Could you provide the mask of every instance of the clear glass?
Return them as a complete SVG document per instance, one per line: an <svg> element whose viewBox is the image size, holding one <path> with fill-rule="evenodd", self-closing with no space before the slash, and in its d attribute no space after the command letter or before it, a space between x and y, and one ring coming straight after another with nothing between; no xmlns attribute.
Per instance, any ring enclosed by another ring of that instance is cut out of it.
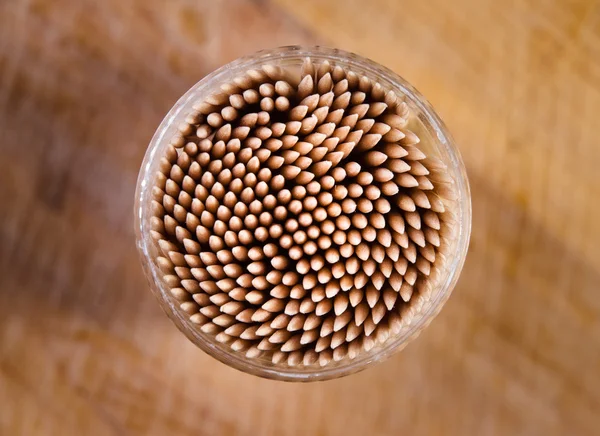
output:
<svg viewBox="0 0 600 436"><path fill-rule="evenodd" d="M138 178L134 210L136 241L143 267L151 288L163 309L176 325L193 343L212 356L224 363L245 372L266 378L290 381L310 381L332 379L360 371L369 365L383 360L404 347L422 331L439 312L453 290L462 269L468 248L471 226L471 199L466 171L459 152L447 128L424 97L413 87L394 72L368 59L341 50L318 47L289 46L270 50L261 51L250 56L240 58L222 67L201 80L179 99L160 124L149 145L142 164ZM421 138L420 148L441 160L447 165L448 174L455 182L457 198L452 203L450 208L455 217L454 236L450 242L453 246L447 251L450 255L436 278L431 294L414 307L416 316L411 321L402 324L400 331L385 342L354 358L331 363L325 366L291 367L273 364L270 360L248 358L215 341L213 337L202 332L188 318L175 302L161 278L161 273L155 260L159 251L149 233L151 190L160 159L171 138L177 131L177 127L192 110L192 105L217 91L222 84L231 82L233 78L249 70L266 64L299 67L307 56L311 57L314 63L327 60L334 65L338 65L367 76L404 98L411 111L409 128Z"/></svg>

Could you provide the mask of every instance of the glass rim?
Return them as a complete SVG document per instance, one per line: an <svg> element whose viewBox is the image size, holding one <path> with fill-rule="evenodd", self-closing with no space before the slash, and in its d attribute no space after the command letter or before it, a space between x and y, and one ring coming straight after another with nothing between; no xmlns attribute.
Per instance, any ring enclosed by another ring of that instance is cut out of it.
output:
<svg viewBox="0 0 600 436"><path fill-rule="evenodd" d="M177 326L194 344L213 357L233 368L265 378L288 381L317 381L337 378L363 370L372 363L384 360L405 346L420 333L438 313L454 288L464 265L470 237L472 213L470 189L465 167L459 151L449 131L425 97L413 86L395 72L369 59L347 51L319 46L307 46L293 45L259 51L236 59L204 77L191 87L173 106L161 122L151 140L144 157L137 180L134 209L134 226L136 234L136 246L141 257L144 271L154 293L170 310L165 312ZM355 358L331 367L303 367L299 370L293 367L265 365L261 360L247 358L241 353L223 350L204 335L182 314L168 294L168 290L161 278L158 266L151 259L149 243L151 239L145 236L143 224L149 213L148 200L152 186L151 180L155 169L155 158L161 147L169 141L178 122L185 117L200 94L217 81L236 71L250 69L254 66L285 59L294 59L300 57L308 57L319 60L327 60L347 66L354 66L399 88L404 97L420 110L432 128L439 146L444 148L451 162L445 162L452 171L457 187L459 210L456 255L449 264L447 277L442 281L427 310L419 314L408 330L389 339L374 352L365 352ZM158 287L158 294L151 285Z"/></svg>

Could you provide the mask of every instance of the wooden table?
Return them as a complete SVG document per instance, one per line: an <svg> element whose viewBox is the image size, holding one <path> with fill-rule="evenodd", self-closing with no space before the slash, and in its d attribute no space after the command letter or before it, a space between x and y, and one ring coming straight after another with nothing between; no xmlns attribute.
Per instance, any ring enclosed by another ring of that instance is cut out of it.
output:
<svg viewBox="0 0 600 436"><path fill-rule="evenodd" d="M353 1L235 0L230 1L156 0L134 1L5 0L0 3L0 425L1 435L289 435L379 434L436 435L598 434L600 423L600 83L600 2L590 0L473 0L413 2L390 0ZM197 80L224 63L258 49L294 43L330 45L361 53L397 71L428 96L455 135L469 171L473 197L474 223L471 248L462 277L445 309L419 339L400 354L357 375L329 382L302 385L269 381L246 375L216 362L189 343L165 317L145 284L133 243L132 204L137 171L150 136L174 101Z"/></svg>

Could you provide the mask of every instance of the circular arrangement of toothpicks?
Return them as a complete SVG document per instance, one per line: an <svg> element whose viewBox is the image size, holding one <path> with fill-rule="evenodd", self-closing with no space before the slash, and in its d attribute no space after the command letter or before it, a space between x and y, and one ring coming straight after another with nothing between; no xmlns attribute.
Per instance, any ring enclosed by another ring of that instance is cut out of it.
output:
<svg viewBox="0 0 600 436"><path fill-rule="evenodd" d="M344 359L352 359L393 338L429 298L440 271L444 269L453 228L452 212L447 206L455 196L454 183L440 160L428 154L419 137L409 129L412 114L402 97L372 79L334 63L306 58L299 71L270 64L247 72L220 87L219 91L196 103L163 153L152 191L151 233L159 253L155 260L163 274L162 280L183 312L200 331L232 350L249 358L269 359L274 365L301 366L325 366Z"/></svg>

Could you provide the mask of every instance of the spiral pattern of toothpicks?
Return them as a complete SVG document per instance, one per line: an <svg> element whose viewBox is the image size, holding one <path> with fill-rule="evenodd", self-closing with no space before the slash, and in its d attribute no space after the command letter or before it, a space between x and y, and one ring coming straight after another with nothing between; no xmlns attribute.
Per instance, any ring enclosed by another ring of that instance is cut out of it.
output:
<svg viewBox="0 0 600 436"><path fill-rule="evenodd" d="M411 112L402 98L370 78L327 61L312 62L308 57L298 72L270 64L250 71L222 86L218 92L197 103L163 153L152 191L151 234L157 245L157 263L172 297L202 333L249 358L266 358L278 365L298 366L325 365L347 358L351 359L394 337L429 297L447 257L447 246L452 234L452 213L447 206L455 195L454 184L441 160L427 155L418 136L409 129Z"/></svg>

